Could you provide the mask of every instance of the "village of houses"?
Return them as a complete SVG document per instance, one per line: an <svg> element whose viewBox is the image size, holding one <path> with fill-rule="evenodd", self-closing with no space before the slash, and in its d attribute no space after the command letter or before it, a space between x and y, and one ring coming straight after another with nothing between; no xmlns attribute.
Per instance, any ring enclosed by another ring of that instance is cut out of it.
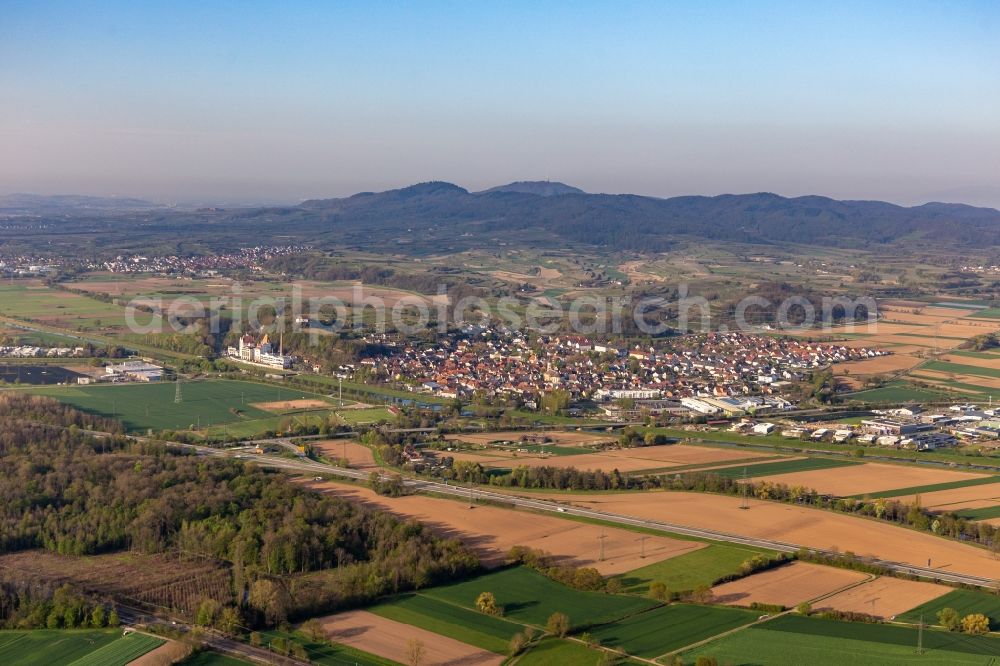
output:
<svg viewBox="0 0 1000 666"><path fill-rule="evenodd" d="M357 366L340 366L342 376L400 385L414 392L465 401L480 398L537 410L539 396L551 391L565 391L569 405L565 413L584 415L577 405L587 403L587 415L624 423L640 422L651 417L663 422L701 423L749 436L776 436L807 441L927 450L956 445L961 441L1000 441L1000 411L964 403L925 411L916 404L871 412L871 416L846 423L811 421L807 425L792 418L798 407L788 397L792 385L834 364L888 354L883 350L739 333L719 333L662 342L650 347L625 348L596 343L577 335L529 337L522 333L503 329L472 329L447 335L435 343L423 347L384 335L368 337L390 353L362 359ZM271 368L309 367L308 363L285 354L280 341L276 344L264 336L241 335L238 347L228 348L226 356L234 361ZM107 365L77 378L78 383L109 382L154 382L163 378L164 368L144 360L133 359ZM79 357L84 348L20 347L0 347L0 357Z"/></svg>
<svg viewBox="0 0 1000 666"><path fill-rule="evenodd" d="M383 337L371 339L392 352L360 361L369 376L385 381L400 381L416 391L462 400L478 395L488 398L520 400L529 406L536 395L555 390L566 390L571 401L592 400L602 405L608 418L627 418L642 411L655 414L667 412L733 415L737 413L779 411L793 407L781 395L791 384L835 363L886 355L884 350L806 342L796 339L734 333L717 333L662 342L654 346L629 348L598 344L578 335L528 337L516 331L491 329L477 334L464 333L447 335L434 345L424 347Z"/></svg>

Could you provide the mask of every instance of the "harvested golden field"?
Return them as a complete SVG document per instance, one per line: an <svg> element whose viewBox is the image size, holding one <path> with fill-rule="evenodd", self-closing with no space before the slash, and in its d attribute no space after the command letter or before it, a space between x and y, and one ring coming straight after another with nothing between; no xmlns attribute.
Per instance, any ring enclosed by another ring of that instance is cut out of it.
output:
<svg viewBox="0 0 1000 666"><path fill-rule="evenodd" d="M445 636L361 610L355 610L319 618L320 624L328 639L402 664L410 662L408 649L411 641L418 641L423 644L425 652L420 664L424 666L454 666L459 664L473 666L497 666L504 661L503 657Z"/></svg>
<svg viewBox="0 0 1000 666"><path fill-rule="evenodd" d="M594 496L555 494L533 494L591 509L753 537L775 540L812 548L836 550L924 567L931 561L931 566L954 572L1000 579L1000 562L983 549L878 521L802 506L752 499L750 510L740 510L741 499L737 497L685 492L652 491Z"/></svg>
<svg viewBox="0 0 1000 666"><path fill-rule="evenodd" d="M644 559L639 534L624 529L608 528L551 516L480 504L470 509L464 501L412 495L395 498L381 496L368 489L329 482L309 481L307 486L362 504L387 511L401 517L420 521L442 536L460 539L478 553L487 566L499 566L512 546L521 545L546 551L562 563L596 568L605 575L622 573L704 547L705 543L652 536L646 538ZM600 561L600 538L604 535L605 561Z"/></svg>
<svg viewBox="0 0 1000 666"><path fill-rule="evenodd" d="M981 478L986 478L986 474L945 470L923 467L877 463L862 463L864 464L759 477L755 481L770 481L791 486L799 485L816 490L821 493L843 496L871 493L901 488Z"/></svg>
<svg viewBox="0 0 1000 666"><path fill-rule="evenodd" d="M950 592L953 588L928 582L914 581L884 576L836 594L815 605L814 610L835 610L869 614L885 619L898 615Z"/></svg>
<svg viewBox="0 0 1000 666"><path fill-rule="evenodd" d="M802 602L812 600L865 580L869 575L858 572L801 562L793 562L786 565L759 573L712 588L713 602L728 605L748 606L753 603L775 604L791 608Z"/></svg>

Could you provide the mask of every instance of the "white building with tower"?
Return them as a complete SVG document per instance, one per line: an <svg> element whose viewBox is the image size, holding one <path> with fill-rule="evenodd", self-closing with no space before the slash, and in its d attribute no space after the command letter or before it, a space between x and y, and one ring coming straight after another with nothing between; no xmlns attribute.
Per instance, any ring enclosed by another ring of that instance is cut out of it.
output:
<svg viewBox="0 0 1000 666"><path fill-rule="evenodd" d="M247 334L240 337L239 342L239 347L229 347L227 356L248 362L263 365L268 367L285 369L291 367L292 358L283 353L283 336L279 338L279 344L276 350L267 333L257 342L252 335Z"/></svg>

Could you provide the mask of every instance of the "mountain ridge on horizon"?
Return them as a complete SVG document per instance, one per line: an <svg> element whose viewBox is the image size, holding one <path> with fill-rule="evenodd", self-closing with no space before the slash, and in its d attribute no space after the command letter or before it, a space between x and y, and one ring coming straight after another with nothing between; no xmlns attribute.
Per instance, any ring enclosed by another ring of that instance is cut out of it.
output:
<svg viewBox="0 0 1000 666"><path fill-rule="evenodd" d="M594 194L554 181L523 181L475 192L445 181L431 181L382 192L363 192L341 198L313 199L292 205L184 209L161 207L142 210L105 210L86 199L84 208L69 216L65 207L48 211L61 217L99 218L127 233L149 224L177 232L188 230L196 235L214 224L234 235L270 233L319 247L383 247L389 242L404 252L461 246L455 239L473 237L490 241L550 247L582 245L613 250L662 251L675 247L679 240L728 241L763 244L793 243L852 248L903 243L976 247L1000 246L1000 210L961 204L934 202L908 207L877 200L840 200L818 195L787 197L767 192L708 196L686 195L666 199L632 194Z"/></svg>
<svg viewBox="0 0 1000 666"><path fill-rule="evenodd" d="M337 197L309 198L296 203L228 203L223 199L206 198L196 204L173 204L147 197L77 194L72 193L42 194L23 192L0 193L0 212L9 212L13 208L30 209L34 208L87 209L145 209L168 207L192 208L206 206L242 208L306 207L323 203L390 193L411 194L442 190L450 190L476 196L501 193L532 194L545 197L571 195L618 197L635 197L660 201L691 199L713 199L747 197L772 197L777 200L794 201L812 200L850 204L861 203L884 204L902 209L910 210L931 207L937 208L950 207L999 212L1000 207L983 206L956 201L933 200L909 206L880 199L840 199L822 194L784 195L769 191L710 194L689 194L662 196L628 193L589 192L559 181L516 181L480 190L470 190L449 181L432 180L380 191L363 191Z"/></svg>
<svg viewBox="0 0 1000 666"><path fill-rule="evenodd" d="M634 197L662 201L690 199L710 199L752 197L771 197L777 200L792 201L812 200L850 204L861 203L883 204L902 209L909 210L927 207L954 207L996 212L1000 214L1000 208L970 204L960 202L930 201L909 206L880 199L842 199L820 194L811 194L788 196L769 191L737 193L724 193L712 195L694 194L676 195L665 197L631 193L617 193L589 192L559 181L517 181L481 190L470 190L449 181L431 180L378 192L366 191L339 197L318 198L306 199L297 205L306 207L327 202L340 201L356 197L395 193L406 195L450 190L474 196L501 193L533 194L544 197L574 195L613 197Z"/></svg>

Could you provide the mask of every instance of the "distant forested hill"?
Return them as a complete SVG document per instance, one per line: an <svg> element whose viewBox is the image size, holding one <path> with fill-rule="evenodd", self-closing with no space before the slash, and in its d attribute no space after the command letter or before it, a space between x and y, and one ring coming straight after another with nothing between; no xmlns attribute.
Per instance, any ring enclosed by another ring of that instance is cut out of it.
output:
<svg viewBox="0 0 1000 666"><path fill-rule="evenodd" d="M923 239L979 244L1000 241L1000 211L957 204L935 203L909 208L878 201L841 201L819 196L788 198L766 193L706 197L688 196L663 199L633 195L588 194L556 183L554 191L519 183L474 194L449 183L426 183L398 190L343 198L305 202L301 207L347 228L362 223L378 228L401 230L416 225L466 223L490 232L536 231L548 233L561 240L608 246L615 249L654 250L669 244L671 237L679 236L759 242L793 242L845 246Z"/></svg>
<svg viewBox="0 0 1000 666"><path fill-rule="evenodd" d="M160 242L171 243L177 238L214 249L246 245L248 237L262 243L268 238L290 243L307 243L321 249L344 247L396 252L443 251L465 247L526 244L535 247L581 245L610 250L663 251L679 240L722 240L768 244L785 242L840 247L910 244L980 248L1000 244L1000 211L957 204L933 203L908 208L880 201L841 201L819 196L788 198L768 193L713 196L687 196L664 199L634 195L590 194L561 183L521 182L474 193L448 182L431 182L378 193L366 192L344 198L307 201L297 206L188 211L166 210L61 216L55 224L79 240L98 233L103 245L141 248L152 253Z"/></svg>

